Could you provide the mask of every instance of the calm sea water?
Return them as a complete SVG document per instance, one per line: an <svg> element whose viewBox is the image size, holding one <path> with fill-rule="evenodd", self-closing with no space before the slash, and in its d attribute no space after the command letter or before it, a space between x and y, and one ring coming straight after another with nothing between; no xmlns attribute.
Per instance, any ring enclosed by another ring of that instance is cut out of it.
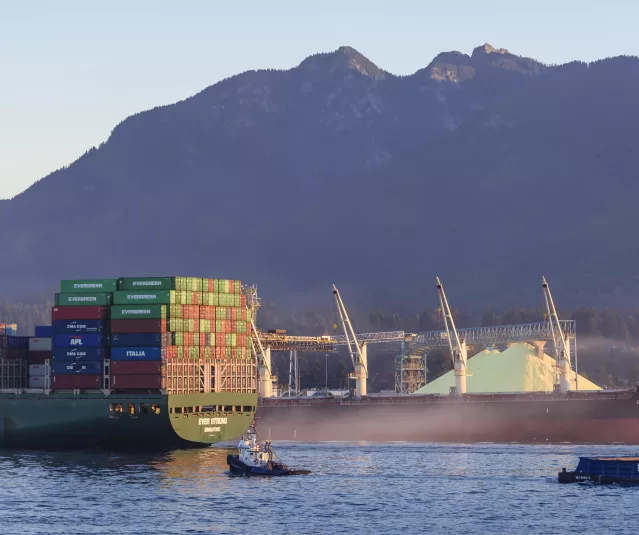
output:
<svg viewBox="0 0 639 535"><path fill-rule="evenodd" d="M105 534L285 534L436 533L475 534L636 533L639 489L586 484L558 485L555 474L564 466L572 468L579 454L636 454L636 447L586 446L463 445L332 443L310 444L280 443L276 450L289 464L312 469L312 476L264 479L231 477L227 472L226 455L233 450L223 447L158 455L90 453L0 453L0 535Z"/></svg>

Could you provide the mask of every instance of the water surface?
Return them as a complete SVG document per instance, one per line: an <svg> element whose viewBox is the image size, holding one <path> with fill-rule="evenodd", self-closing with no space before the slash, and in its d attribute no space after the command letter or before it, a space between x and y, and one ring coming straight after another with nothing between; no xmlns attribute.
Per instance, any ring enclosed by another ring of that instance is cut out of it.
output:
<svg viewBox="0 0 639 535"><path fill-rule="evenodd" d="M285 478L236 478L227 473L226 455L232 451L227 446L157 455L144 454L4 452L0 454L0 535L141 534L233 534L404 533L507 534L606 533L635 534L639 489L587 484L558 485L555 474L563 467L574 468L579 454L636 454L636 447L555 445L542 446L481 444L471 445L319 443L277 443L277 452L290 464L313 470L313 475Z"/></svg>

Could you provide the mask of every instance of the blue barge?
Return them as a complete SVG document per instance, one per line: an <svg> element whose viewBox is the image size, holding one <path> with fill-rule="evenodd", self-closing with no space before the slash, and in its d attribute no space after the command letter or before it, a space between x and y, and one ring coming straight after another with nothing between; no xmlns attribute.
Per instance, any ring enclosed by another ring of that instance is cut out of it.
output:
<svg viewBox="0 0 639 535"><path fill-rule="evenodd" d="M569 483L589 481L605 484L613 483L628 484L639 484L639 457L580 457L578 465L574 472L567 472L565 467L558 475L559 483Z"/></svg>

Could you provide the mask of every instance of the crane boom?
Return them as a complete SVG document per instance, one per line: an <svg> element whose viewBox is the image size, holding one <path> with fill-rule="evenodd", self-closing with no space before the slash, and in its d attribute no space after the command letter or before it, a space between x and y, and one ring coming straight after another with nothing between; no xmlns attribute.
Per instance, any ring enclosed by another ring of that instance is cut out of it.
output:
<svg viewBox="0 0 639 535"><path fill-rule="evenodd" d="M354 370L354 374L356 381L356 396L363 396L367 394L367 379L368 375L367 368L366 342L360 345L358 341L350 319L348 313L337 288L333 284L333 292L335 299L338 312L343 329L346 343Z"/></svg>
<svg viewBox="0 0 639 535"><path fill-rule="evenodd" d="M437 276L437 288L448 341L449 348L453 362L455 381L455 393L459 396L463 395L466 391L466 378L469 374L467 368L467 348L465 339L460 339L454 321L444 290L443 285Z"/></svg>
<svg viewBox="0 0 639 535"><path fill-rule="evenodd" d="M570 391L571 379L570 375L571 367L570 344L568 338L568 333L564 333L558 315L550 290L549 285L544 277L542 277L542 287L544 295L547 313L549 321L556 361L555 383L561 392L564 393Z"/></svg>

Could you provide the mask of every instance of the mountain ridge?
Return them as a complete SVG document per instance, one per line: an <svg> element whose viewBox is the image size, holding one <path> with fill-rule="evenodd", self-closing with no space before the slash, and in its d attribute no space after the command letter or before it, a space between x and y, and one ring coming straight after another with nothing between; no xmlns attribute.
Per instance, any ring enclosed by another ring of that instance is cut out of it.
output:
<svg viewBox="0 0 639 535"><path fill-rule="evenodd" d="M470 302L518 299L524 282L534 290L538 270L554 275L575 299L630 299L639 294L631 264L639 255L627 230L636 186L631 178L638 163L631 144L639 134L633 120L638 113L639 59L621 56L587 64L575 62L553 67L485 44L466 54L452 51L439 54L425 67L408 76L392 76L350 46L308 57L291 69L250 71L223 80L181 101L134 114L118 124L105 142L66 167L51 173L8 202L0 203L0 221L15 231L0 271L6 293L53 282L56 278L86 277L160 271L210 274L259 281L275 295L298 295L337 281L379 303L412 303L427 292L434 273L451 278ZM600 255L611 255L617 264L606 267ZM593 290L593 277L609 279ZM591 267L574 277L576 265ZM598 240L589 251L590 236Z"/></svg>

